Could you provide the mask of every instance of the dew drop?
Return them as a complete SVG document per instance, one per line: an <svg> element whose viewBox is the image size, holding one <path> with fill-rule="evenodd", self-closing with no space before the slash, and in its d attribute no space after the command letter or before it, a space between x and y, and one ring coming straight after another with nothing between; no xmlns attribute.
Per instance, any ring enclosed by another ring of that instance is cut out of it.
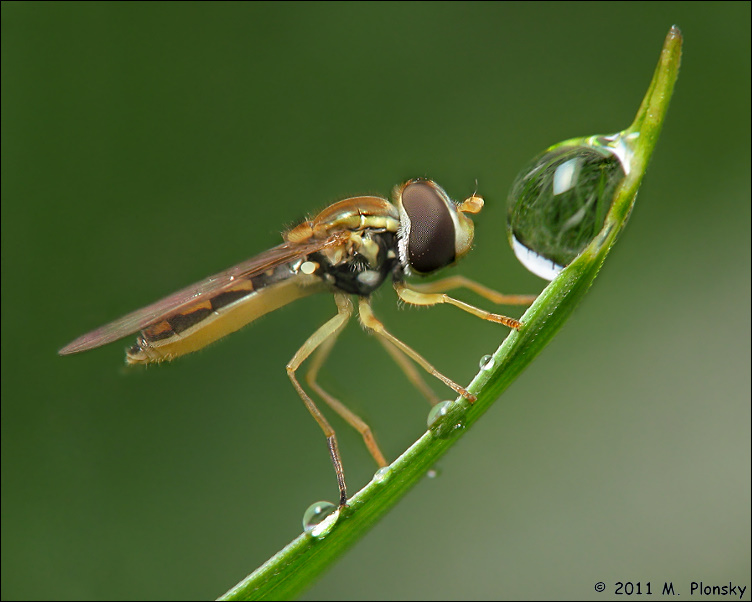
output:
<svg viewBox="0 0 752 602"><path fill-rule="evenodd" d="M319 501L308 507L304 514L302 523L304 531L311 534L315 537L323 537L328 531L331 526L323 522L337 510L337 506L325 501ZM332 521L332 524L337 521Z"/></svg>
<svg viewBox="0 0 752 602"><path fill-rule="evenodd" d="M440 419L448 414L451 408L454 403L452 400L446 400L439 403L433 406L428 415L427 420L427 425L429 429Z"/></svg>
<svg viewBox="0 0 752 602"><path fill-rule="evenodd" d="M600 231L613 201L615 191L630 169L631 150L621 135L593 137L567 141L552 147L537 157L517 176L510 191L507 223L510 242L518 258L528 270L541 277L550 280L577 257Z"/></svg>
<svg viewBox="0 0 752 602"><path fill-rule="evenodd" d="M435 479L436 478L441 474L441 470L436 468L432 468L427 471L426 476L431 479Z"/></svg>
<svg viewBox="0 0 752 602"><path fill-rule="evenodd" d="M481 370L490 370L495 366L495 361L492 355L488 354L480 358L479 366Z"/></svg>
<svg viewBox="0 0 752 602"><path fill-rule="evenodd" d="M428 414L427 424L433 435L439 438L446 438L464 427L464 412L462 404L451 400L443 401L435 405Z"/></svg>
<svg viewBox="0 0 752 602"><path fill-rule="evenodd" d="M382 483L387 481L391 473L391 469L388 465L380 468L376 471L372 480L378 483Z"/></svg>

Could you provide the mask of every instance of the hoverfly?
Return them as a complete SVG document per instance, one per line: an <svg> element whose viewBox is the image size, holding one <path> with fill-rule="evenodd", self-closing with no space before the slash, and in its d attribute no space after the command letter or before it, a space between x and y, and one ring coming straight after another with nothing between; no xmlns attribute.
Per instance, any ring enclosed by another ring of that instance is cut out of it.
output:
<svg viewBox="0 0 752 602"><path fill-rule="evenodd" d="M314 355L305 381L329 406L360 433L371 455L381 467L388 465L367 424L318 385L316 378L319 370L354 311L353 296L357 297L359 319L364 328L374 334L411 380L433 404L439 401L411 364L410 359L472 403L476 396L436 370L426 359L390 333L374 315L369 296L390 276L399 298L407 304L428 306L446 302L480 318L517 329L522 325L517 320L481 309L448 296L444 291L464 286L495 303L528 304L534 297L522 295L503 295L458 275L426 285L407 287L405 276L429 274L458 260L470 250L475 227L468 215L480 212L484 199L474 194L457 205L437 183L427 179L413 179L394 189L394 204L381 197L365 196L343 199L283 234L284 243L80 337L58 351L63 356L99 347L140 331L135 344L125 353L128 364L156 363L196 351L264 315L295 300L317 292L333 292L338 313L320 327L302 344L285 368L296 391L325 434L338 485L340 506L346 505L347 495L344 474L334 430L299 381L295 373L308 356Z"/></svg>

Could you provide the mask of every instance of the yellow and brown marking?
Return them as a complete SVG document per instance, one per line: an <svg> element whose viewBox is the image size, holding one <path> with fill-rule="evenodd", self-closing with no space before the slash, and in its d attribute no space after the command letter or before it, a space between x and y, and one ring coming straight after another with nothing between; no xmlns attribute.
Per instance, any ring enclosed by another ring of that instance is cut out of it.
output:
<svg viewBox="0 0 752 602"><path fill-rule="evenodd" d="M326 208L313 218L302 223L288 231L284 236L285 240L289 242L300 243L315 239L325 238L335 231L340 230L361 230L366 228L383 229L388 231L397 232L399 225L399 214L396 208L384 198L365 196L346 199L335 203Z"/></svg>
<svg viewBox="0 0 752 602"><path fill-rule="evenodd" d="M129 364L160 362L193 352L241 328L259 317L295 300L321 290L323 284L318 277L300 274L295 278L279 279L279 275L273 272L271 277L265 274L240 282L237 288L226 291L213 298L202 301L143 330L135 345L127 351L126 359ZM277 277L277 282L261 286L262 281Z"/></svg>

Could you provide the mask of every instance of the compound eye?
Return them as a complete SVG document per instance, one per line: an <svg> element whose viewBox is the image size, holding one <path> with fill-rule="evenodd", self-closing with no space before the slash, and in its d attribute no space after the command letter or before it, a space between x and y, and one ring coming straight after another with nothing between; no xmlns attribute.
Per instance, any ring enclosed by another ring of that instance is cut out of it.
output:
<svg viewBox="0 0 752 602"><path fill-rule="evenodd" d="M403 212L403 219L407 219L405 230L407 234L405 248L406 260L415 271L421 273L429 273L453 263L456 255L455 244L455 225L451 213L454 209L453 203L442 189L431 181L417 180L409 183L403 190L401 196L401 204Z"/></svg>

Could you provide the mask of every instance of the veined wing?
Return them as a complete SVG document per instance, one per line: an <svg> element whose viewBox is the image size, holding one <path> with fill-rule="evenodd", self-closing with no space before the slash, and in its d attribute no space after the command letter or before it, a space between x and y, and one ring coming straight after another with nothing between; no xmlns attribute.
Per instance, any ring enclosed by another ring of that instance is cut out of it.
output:
<svg viewBox="0 0 752 602"><path fill-rule="evenodd" d="M236 286L241 279L249 279L283 264L292 262L324 248L341 244L344 235L339 231L326 238L301 243L285 242L246 261L185 288L153 304L135 311L78 338L59 350L60 355L72 354L99 347L140 331L155 323L177 314L189 311L192 305L199 305L212 297Z"/></svg>

